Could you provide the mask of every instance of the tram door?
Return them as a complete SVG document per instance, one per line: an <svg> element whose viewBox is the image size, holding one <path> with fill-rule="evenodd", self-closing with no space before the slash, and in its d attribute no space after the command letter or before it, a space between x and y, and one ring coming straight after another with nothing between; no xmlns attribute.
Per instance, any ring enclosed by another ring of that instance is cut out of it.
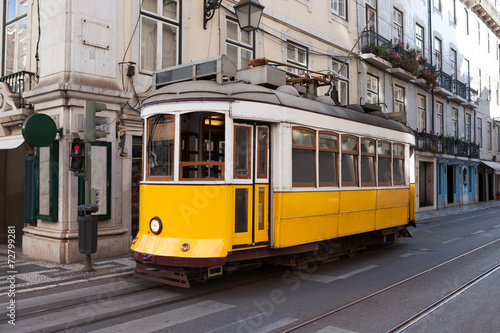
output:
<svg viewBox="0 0 500 333"><path fill-rule="evenodd" d="M241 124L234 124L234 155L233 166L234 177L237 183L234 187L234 219L233 242L233 250L255 246L264 245L269 241L268 229L269 225L269 126Z"/></svg>

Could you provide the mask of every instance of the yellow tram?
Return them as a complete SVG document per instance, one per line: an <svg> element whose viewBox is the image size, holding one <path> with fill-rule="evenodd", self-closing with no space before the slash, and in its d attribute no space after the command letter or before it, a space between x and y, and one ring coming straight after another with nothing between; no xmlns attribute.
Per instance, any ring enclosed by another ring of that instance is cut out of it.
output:
<svg viewBox="0 0 500 333"><path fill-rule="evenodd" d="M339 107L329 96L316 97L318 85L335 77L308 75L305 81L296 79L287 82L286 72L268 64L238 71L225 55L207 60L171 67L154 74L154 90L146 99L141 114L145 122L143 179L140 188L140 228L131 248L131 254L137 264L134 276L189 288L189 279L203 280L243 267L268 262L281 265L305 267L313 261L328 261L364 248L370 244L397 240L399 236L409 236L406 227L414 224L414 134L403 124L390 120L375 105Z"/></svg>

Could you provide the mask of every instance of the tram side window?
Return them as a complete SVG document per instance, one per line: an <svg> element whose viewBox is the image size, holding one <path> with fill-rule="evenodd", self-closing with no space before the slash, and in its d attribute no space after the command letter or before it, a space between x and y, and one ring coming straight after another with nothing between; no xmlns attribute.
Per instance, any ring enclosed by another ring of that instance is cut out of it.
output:
<svg viewBox="0 0 500 333"><path fill-rule="evenodd" d="M225 119L223 114L203 112L193 112L180 115L181 139L180 176L180 180L220 180L224 178L225 131Z"/></svg>
<svg viewBox="0 0 500 333"><path fill-rule="evenodd" d="M391 152L390 143L386 142L378 142L377 150L378 154L378 182L379 186L391 186Z"/></svg>
<svg viewBox="0 0 500 333"><path fill-rule="evenodd" d="M359 151L358 142L358 138L354 137L346 136L342 136L342 163L342 186L358 186L358 159Z"/></svg>
<svg viewBox="0 0 500 333"><path fill-rule="evenodd" d="M251 131L251 127L239 126L235 126L234 129L234 178L246 179L250 178L250 153L251 149L250 145Z"/></svg>
<svg viewBox="0 0 500 333"><path fill-rule="evenodd" d="M361 182L362 186L375 186L375 140L367 139L361 139Z"/></svg>
<svg viewBox="0 0 500 333"><path fill-rule="evenodd" d="M321 132L319 134L319 186L338 186L338 135L333 133Z"/></svg>
<svg viewBox="0 0 500 333"><path fill-rule="evenodd" d="M148 119L148 137L147 152L148 178L155 180L173 180L174 153L174 134L175 128L174 123L174 116L170 115L157 115Z"/></svg>
<svg viewBox="0 0 500 333"><path fill-rule="evenodd" d="M292 132L292 138L293 142L292 149L292 185L295 187L315 187L315 155L316 143L315 132L311 130L300 128L294 128Z"/></svg>
<svg viewBox="0 0 500 333"><path fill-rule="evenodd" d="M393 177L394 185L404 185L404 146L400 144L393 144Z"/></svg>

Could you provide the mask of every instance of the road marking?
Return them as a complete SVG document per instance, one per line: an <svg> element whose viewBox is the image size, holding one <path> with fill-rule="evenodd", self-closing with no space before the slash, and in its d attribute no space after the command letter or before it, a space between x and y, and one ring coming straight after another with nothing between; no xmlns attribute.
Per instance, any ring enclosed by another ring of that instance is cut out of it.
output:
<svg viewBox="0 0 500 333"><path fill-rule="evenodd" d="M497 225L492 228L500 228L500 225Z"/></svg>
<svg viewBox="0 0 500 333"><path fill-rule="evenodd" d="M27 332L36 327L38 331L56 331L71 327L70 323L77 325L82 325L91 323L104 318L133 309L139 309L144 306L149 306L154 304L163 302L168 299L178 296L178 293L167 292L162 290L151 290L140 293L140 298L135 294L129 295L116 299L100 301L75 307L71 307L47 314L34 315L19 321L19 325L16 321L16 328L21 332Z"/></svg>
<svg viewBox="0 0 500 333"><path fill-rule="evenodd" d="M117 333L122 332L139 332L143 333L152 332L183 323L202 317L235 307L233 305L220 303L212 300L208 300L191 305L149 316L97 330L91 332L100 332L104 333L113 332Z"/></svg>
<svg viewBox="0 0 500 333"><path fill-rule="evenodd" d="M447 241L441 243L443 244L449 244L462 239L463 238L454 238Z"/></svg>
<svg viewBox="0 0 500 333"><path fill-rule="evenodd" d="M407 252L407 253L400 255L399 256L399 257L404 258L410 257L411 256L415 254L416 253L411 252Z"/></svg>
<svg viewBox="0 0 500 333"><path fill-rule="evenodd" d="M485 230L480 230L478 231L477 231L473 233L472 234L472 235L476 235L487 231Z"/></svg>
<svg viewBox="0 0 500 333"><path fill-rule="evenodd" d="M102 285L83 288L42 296L34 297L26 299L16 300L16 304L18 304L20 308L25 309L35 307L40 307L44 305L66 301L70 299L83 297L84 296L89 300L96 300L110 295L107 294L114 291L127 289L129 288L140 289L144 288L136 283L122 281Z"/></svg>
<svg viewBox="0 0 500 333"><path fill-rule="evenodd" d="M328 326L319 331L315 332L318 333L357 333L357 332L340 328L339 327L329 326Z"/></svg>
<svg viewBox="0 0 500 333"><path fill-rule="evenodd" d="M309 280L322 283L330 283L334 281L347 279L351 277L364 272L372 269L378 267L378 265L372 265L365 267L339 276L334 276L316 275L312 274L307 277L306 280Z"/></svg>
<svg viewBox="0 0 500 333"><path fill-rule="evenodd" d="M253 316L245 318L224 326L205 332L206 333L214 333L237 332L254 332L265 333L277 330L298 320L299 319L293 318L284 318L275 322L268 324L264 327L260 327L264 322L264 313L260 313Z"/></svg>

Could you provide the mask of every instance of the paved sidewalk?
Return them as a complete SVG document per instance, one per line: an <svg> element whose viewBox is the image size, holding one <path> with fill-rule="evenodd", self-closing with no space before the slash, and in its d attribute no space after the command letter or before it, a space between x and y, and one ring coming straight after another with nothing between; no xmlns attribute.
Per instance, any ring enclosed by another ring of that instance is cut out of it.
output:
<svg viewBox="0 0 500 333"><path fill-rule="evenodd" d="M23 293L38 290L53 288L59 286L91 281L113 277L128 276L132 274L135 263L128 255L118 257L92 260L94 272L83 272L84 263L66 264L58 264L42 260L38 260L27 258L22 256L19 249L16 249L15 267L13 270L8 268L8 252L7 245L0 245L0 256L1 260L0 265L0 296L6 295L10 287L10 282L6 279L11 275L15 275L15 283L16 293ZM416 213L417 222L434 217L451 215L483 209L500 206L500 201L491 201L487 202ZM15 271L15 274L6 272Z"/></svg>

